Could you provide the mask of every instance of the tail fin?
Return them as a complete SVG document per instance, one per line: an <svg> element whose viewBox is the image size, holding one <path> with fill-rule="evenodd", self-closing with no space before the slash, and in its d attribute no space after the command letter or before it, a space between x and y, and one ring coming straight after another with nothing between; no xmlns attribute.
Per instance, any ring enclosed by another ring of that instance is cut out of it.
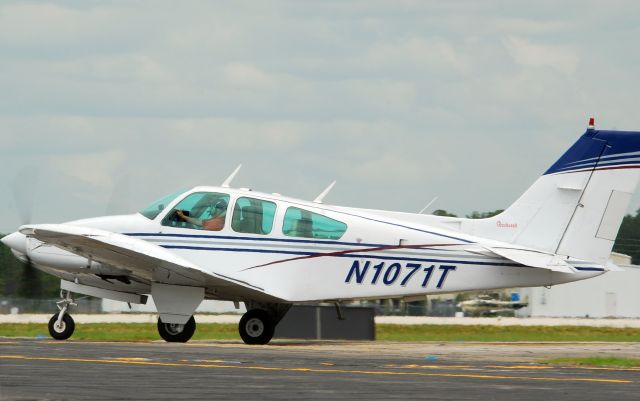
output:
<svg viewBox="0 0 640 401"><path fill-rule="evenodd" d="M477 235L549 252L604 264L609 256L620 225L640 177L640 132L607 131L588 129L569 150L538 179L517 201L501 214L485 220L467 220L467 231Z"/></svg>

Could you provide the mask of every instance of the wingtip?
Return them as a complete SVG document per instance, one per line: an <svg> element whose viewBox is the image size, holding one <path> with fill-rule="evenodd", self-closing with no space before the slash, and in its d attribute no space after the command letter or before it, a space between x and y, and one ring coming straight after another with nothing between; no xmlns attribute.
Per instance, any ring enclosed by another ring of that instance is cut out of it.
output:
<svg viewBox="0 0 640 401"><path fill-rule="evenodd" d="M29 235L33 235L35 233L36 227L33 225L22 225L18 230L21 234L29 236Z"/></svg>

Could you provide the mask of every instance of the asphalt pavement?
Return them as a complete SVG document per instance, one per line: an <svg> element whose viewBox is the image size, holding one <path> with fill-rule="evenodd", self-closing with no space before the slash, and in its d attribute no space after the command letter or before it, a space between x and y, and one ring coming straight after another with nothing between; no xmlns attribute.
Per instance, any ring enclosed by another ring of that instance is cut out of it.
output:
<svg viewBox="0 0 640 401"><path fill-rule="evenodd" d="M387 400L391 399L476 400L637 400L640 393L640 368L572 368L540 364L544 358L565 356L624 355L637 357L640 353L640 344L629 343L421 343L278 341L266 346L249 346L233 341L213 341L172 344L160 342L87 342L0 338L0 400L173 400L177 399L272 400Z"/></svg>

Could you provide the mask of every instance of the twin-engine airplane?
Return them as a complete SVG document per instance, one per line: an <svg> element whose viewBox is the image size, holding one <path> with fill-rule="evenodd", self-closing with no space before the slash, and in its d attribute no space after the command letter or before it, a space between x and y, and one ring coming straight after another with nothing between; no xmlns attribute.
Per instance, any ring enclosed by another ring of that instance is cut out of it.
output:
<svg viewBox="0 0 640 401"><path fill-rule="evenodd" d="M595 130L591 120L588 130L516 202L498 216L478 220L324 205L322 201L329 188L312 202L243 189L230 189L229 184L237 170L219 187L199 187L169 195L136 214L85 219L62 224L26 225L2 239L18 258L62 279L60 309L49 321L49 331L54 339L68 339L74 331L74 322L69 313L72 292L133 303L145 303L150 293L159 313L158 332L165 341L187 342L197 328L192 314L204 298L246 303L247 310L239 324L240 335L247 344L265 344L271 340L276 326L293 303L342 301L362 299L401 298L412 301L434 293L534 286L548 286L594 277L617 268L607 260L640 175L640 132Z"/></svg>

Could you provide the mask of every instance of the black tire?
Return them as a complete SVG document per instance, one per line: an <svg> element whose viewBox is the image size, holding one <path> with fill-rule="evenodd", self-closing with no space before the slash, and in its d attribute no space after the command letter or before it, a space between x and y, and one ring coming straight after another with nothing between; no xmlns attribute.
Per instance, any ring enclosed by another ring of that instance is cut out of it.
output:
<svg viewBox="0 0 640 401"><path fill-rule="evenodd" d="M58 312L51 317L51 318L48 324L48 329L51 337L57 340L65 340L71 337L75 329L75 323L73 319L70 315L66 313L64 314L61 322L60 327L56 327L56 323L58 319Z"/></svg>
<svg viewBox="0 0 640 401"><path fill-rule="evenodd" d="M186 342L190 340L194 333L196 329L196 324L195 320L192 315L185 325L172 324L168 323L163 323L159 316L157 325L158 331L160 335L165 341L170 342Z"/></svg>
<svg viewBox="0 0 640 401"><path fill-rule="evenodd" d="M266 311L258 309L254 309L245 313L242 317L239 324L239 333L242 339L246 344L255 345L263 345L269 343L274 334L275 328L275 324L273 319Z"/></svg>

